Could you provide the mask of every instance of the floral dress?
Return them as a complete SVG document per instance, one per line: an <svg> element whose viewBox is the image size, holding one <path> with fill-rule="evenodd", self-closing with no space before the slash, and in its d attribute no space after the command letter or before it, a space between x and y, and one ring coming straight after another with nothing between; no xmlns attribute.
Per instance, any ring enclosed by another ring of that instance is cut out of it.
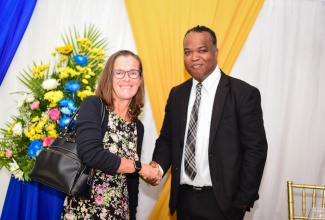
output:
<svg viewBox="0 0 325 220"><path fill-rule="evenodd" d="M112 175L103 172L97 169L94 174L90 200L69 196L67 196L64 202L64 209L60 219L74 220L85 219L100 219L123 220L129 219L129 203L127 185L126 175L121 173ZM127 122L119 117L109 110L108 130L105 134L103 139L104 147L112 153L125 158L133 160L139 160L137 153L137 136L136 123Z"/></svg>

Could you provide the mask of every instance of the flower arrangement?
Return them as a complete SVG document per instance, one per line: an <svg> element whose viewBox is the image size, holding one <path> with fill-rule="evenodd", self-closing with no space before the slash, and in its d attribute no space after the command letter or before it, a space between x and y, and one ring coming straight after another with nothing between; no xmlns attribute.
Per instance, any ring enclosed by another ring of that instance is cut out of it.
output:
<svg viewBox="0 0 325 220"><path fill-rule="evenodd" d="M4 166L12 173L14 177L22 181L29 180L28 174L34 165L35 159L41 150L45 147L49 147L54 140L58 135L61 129L65 127L83 99L90 95L94 95L97 80L103 68L103 64L106 59L105 54L107 44L105 38L100 38L100 31L90 24L83 32L83 37L74 29L69 29L62 38L64 46L56 47L53 53L54 61L54 67L50 69L50 64L44 64L36 65L35 62L33 67L23 71L18 79L28 88L29 92L17 92L20 96L17 105L19 114L12 117L12 122L6 124L7 129L1 129L0 131L3 136L0 141L0 168Z"/></svg>

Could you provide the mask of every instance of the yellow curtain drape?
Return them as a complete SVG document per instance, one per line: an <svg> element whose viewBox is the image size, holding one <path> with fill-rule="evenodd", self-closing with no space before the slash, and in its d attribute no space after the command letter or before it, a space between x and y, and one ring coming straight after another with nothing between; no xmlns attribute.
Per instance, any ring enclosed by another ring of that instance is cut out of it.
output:
<svg viewBox="0 0 325 220"><path fill-rule="evenodd" d="M183 63L183 39L187 30L198 25L204 25L214 30L217 36L219 52L218 59L218 64L225 73L229 74L232 68L264 2L264 0L187 0L166 0L162 1L154 0L124 0L136 45L137 51L143 62L144 76L147 90L158 134L162 124L164 113L164 109L169 92L172 87L181 83L190 77L186 72ZM166 183L156 204L149 219L170 219L168 208L170 184L170 176L168 176Z"/></svg>

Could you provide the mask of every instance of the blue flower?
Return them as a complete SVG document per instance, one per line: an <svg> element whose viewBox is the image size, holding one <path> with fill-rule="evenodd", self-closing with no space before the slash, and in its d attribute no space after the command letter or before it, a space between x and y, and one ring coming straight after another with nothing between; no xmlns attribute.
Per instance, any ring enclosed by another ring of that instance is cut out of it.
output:
<svg viewBox="0 0 325 220"><path fill-rule="evenodd" d="M82 66L86 66L88 62L88 58L82 55L78 54L79 55L75 55L74 58L75 62L79 65Z"/></svg>
<svg viewBox="0 0 325 220"><path fill-rule="evenodd" d="M65 128L63 127L67 126L68 122L70 121L71 117L64 115L64 116L60 118L59 124L61 128Z"/></svg>
<svg viewBox="0 0 325 220"><path fill-rule="evenodd" d="M68 106L69 101L70 102L73 102L74 103L71 99L67 98L62 98L58 103L59 106L64 107Z"/></svg>
<svg viewBox="0 0 325 220"><path fill-rule="evenodd" d="M69 90L70 92L74 94L75 92L79 90L81 85L76 81L71 81L65 84L65 88Z"/></svg>
<svg viewBox="0 0 325 220"><path fill-rule="evenodd" d="M74 102L69 102L67 106L73 113L79 108L76 107Z"/></svg>
<svg viewBox="0 0 325 220"><path fill-rule="evenodd" d="M62 107L60 111L65 115L72 115L73 112L67 107L63 107L63 109Z"/></svg>
<svg viewBox="0 0 325 220"><path fill-rule="evenodd" d="M37 139L35 139L35 140L31 142L28 148L28 157L31 158L36 158L36 157L42 149L42 144L41 140Z"/></svg>

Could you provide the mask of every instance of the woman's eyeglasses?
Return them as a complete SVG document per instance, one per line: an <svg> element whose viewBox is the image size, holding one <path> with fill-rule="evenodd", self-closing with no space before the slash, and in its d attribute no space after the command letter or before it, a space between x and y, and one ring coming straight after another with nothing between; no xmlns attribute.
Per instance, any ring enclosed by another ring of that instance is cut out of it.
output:
<svg viewBox="0 0 325 220"><path fill-rule="evenodd" d="M120 79L124 78L124 77L126 74L126 72L131 79L136 79L141 75L141 71L139 70L134 70L134 69L127 71L119 69L115 69L117 70L112 70L112 72L115 78Z"/></svg>

